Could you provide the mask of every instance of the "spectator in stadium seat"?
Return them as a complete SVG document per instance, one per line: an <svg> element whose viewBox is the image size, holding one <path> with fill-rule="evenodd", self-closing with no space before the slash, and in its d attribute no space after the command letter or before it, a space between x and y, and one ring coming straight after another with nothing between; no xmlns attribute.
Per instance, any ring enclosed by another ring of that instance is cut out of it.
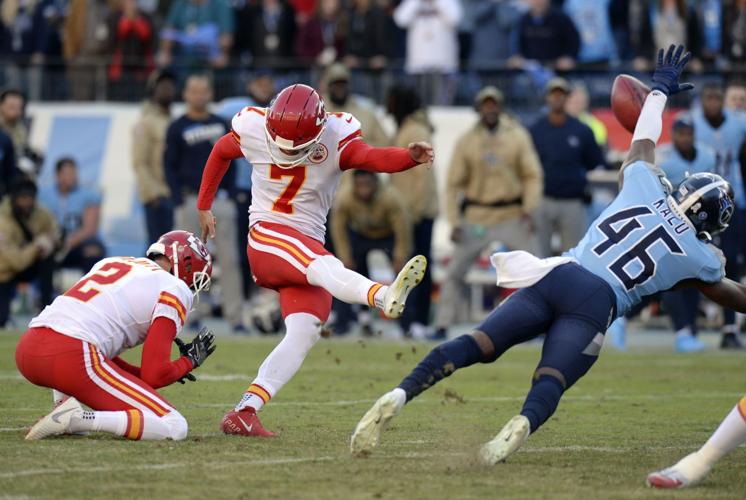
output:
<svg viewBox="0 0 746 500"><path fill-rule="evenodd" d="M531 216L539 204L543 187L541 166L528 132L517 120L502 112L503 95L496 87L485 87L477 95L474 103L481 120L458 140L451 161L446 184L446 216L452 228L451 239L455 246L442 283L435 324L437 328L434 339L446 338L446 330L455 319L465 275L482 251L495 241L512 250L524 250L535 253L536 241L532 233Z"/></svg>
<svg viewBox="0 0 746 500"><path fill-rule="evenodd" d="M132 164L135 174L139 196L144 208L148 245L158 240L161 235L172 230L174 225L174 208L171 192L166 177L163 162L163 154L167 129L171 121L171 106L176 97L176 75L167 71L158 71L150 75L147 88L148 97L141 107L140 116L133 130L132 153Z"/></svg>
<svg viewBox="0 0 746 500"><path fill-rule="evenodd" d="M58 259L60 268L74 268L87 273L94 264L105 256L105 248L99 234L100 225L101 197L100 193L79 183L77 162L71 157L64 157L57 160L55 167L56 177L54 186L40 190L39 201L54 214L62 235L62 247Z"/></svg>
<svg viewBox="0 0 746 500"><path fill-rule="evenodd" d="M178 73L187 73L204 70L205 65L217 69L225 67L229 61L229 56L233 42L234 24L234 15L227 1L221 0L176 0L172 3L161 33L161 39L157 62L160 67L173 66Z"/></svg>
<svg viewBox="0 0 746 500"><path fill-rule="evenodd" d="M177 228L199 234L200 228L196 206L203 169L215 142L230 130L230 125L222 118L209 112L209 107L213 94L211 81L205 75L190 75L184 85L183 96L186 106L186 113L172 122L167 131L164 165L176 208L175 217ZM223 271L220 276L223 315L234 329L243 330L242 319L242 299L240 275L234 270L238 268L237 221L236 206L231 197L234 192L234 173L230 170L223 179L213 206L213 211L218 219L225 222L220 225L218 237L212 240L215 245L217 262Z"/></svg>
<svg viewBox="0 0 746 500"><path fill-rule="evenodd" d="M566 102L565 109L570 116L575 117L590 128L598 145L603 149L607 147L608 132L605 124L591 113L589 111L589 96L587 88L581 83L577 83L573 85Z"/></svg>
<svg viewBox="0 0 746 500"><path fill-rule="evenodd" d="M53 297L52 280L54 266L53 253L58 240L57 226L52 214L36 202L37 189L35 184L27 179L19 179L12 186L10 194L0 204L0 328L5 328L9 318L10 304L18 284L38 280L40 296L42 306L51 303Z"/></svg>
<svg viewBox="0 0 746 500"><path fill-rule="evenodd" d="M403 0L394 12L394 20L398 26L407 30L407 43L405 65L405 71L416 79L419 92L425 103L444 105L451 104L454 92L453 74L458 70L459 47L458 36L458 27L463 15L460 0Z"/></svg>
<svg viewBox="0 0 746 500"><path fill-rule="evenodd" d="M4 132L11 138L15 154L16 161L25 155L28 144L29 129L25 119L25 111L26 99L24 94L19 90L13 89L9 89L0 93L0 130Z"/></svg>
<svg viewBox="0 0 746 500"><path fill-rule="evenodd" d="M347 24L345 20L346 13L342 8L339 0L320 0L313 15L298 24L298 31L295 41L295 55L309 64L314 64L324 67L333 63L344 56Z"/></svg>
<svg viewBox="0 0 746 500"><path fill-rule="evenodd" d="M404 203L398 193L389 186L381 186L377 173L354 169L352 176L352 184L340 190L332 210L331 233L336 254L348 268L369 276L368 257L373 250L383 251L390 259L395 273L400 271L411 255L412 241L412 229ZM363 335L371 335L370 314L359 315ZM341 333L350 325L340 325L334 331Z"/></svg>
<svg viewBox="0 0 746 500"><path fill-rule="evenodd" d="M389 176L391 184L407 205L407 212L412 223L413 239L412 255L423 255L430 262L434 221L439 212L438 193L434 170L424 165ZM386 105L388 113L394 118L397 128L392 145L396 147L407 147L409 143L422 141L431 143L434 129L418 94L411 86L397 85L389 89ZM425 337L425 329L430 321L432 286L432 277L429 265L422 280L408 298L408 306L401 317L400 324L406 335L417 338Z"/></svg>
<svg viewBox="0 0 746 500"><path fill-rule="evenodd" d="M71 98L78 101L98 99L103 98L104 88L97 84L96 74L102 61L106 59L109 51L108 24L112 12L109 2L105 0L71 0L63 26L63 55L66 63L69 92Z"/></svg>
<svg viewBox="0 0 746 500"><path fill-rule="evenodd" d="M120 0L119 10L112 14L109 28L111 59L108 71L110 90L107 100L131 100L135 95L135 89L141 88L154 68L153 52L154 38L154 28L149 18L138 9L137 0Z"/></svg>
<svg viewBox="0 0 746 500"><path fill-rule="evenodd" d="M740 81L733 81L728 84L726 88L724 100L724 107L730 110L740 112L746 112L746 82Z"/></svg>
<svg viewBox="0 0 746 500"><path fill-rule="evenodd" d="M707 145L695 142L694 125L691 115L685 111L675 117L672 127L672 143L659 147L656 153L656 162L675 189L688 176L696 173L713 171L717 160L714 153ZM662 299L664 308L671 318L676 334L675 346L677 351L682 353L697 352L705 349L705 345L696 337L697 331L697 318L699 311L699 291L693 288L664 292Z"/></svg>
<svg viewBox="0 0 746 500"><path fill-rule="evenodd" d="M573 22L578 32L580 40L580 46L577 57L577 62L582 65L605 65L617 58L614 35L612 31L610 17L610 9L612 0L565 0L563 7L564 11Z"/></svg>
<svg viewBox="0 0 746 500"><path fill-rule="evenodd" d="M560 235L560 253L568 250L578 243L587 228L586 203L588 199L587 184L587 172L599 166L605 166L605 160L590 128L567 113L565 107L570 88L568 82L562 78L554 78L545 87L545 99L548 112L529 128L544 171L544 196L534 218L539 242L540 252L543 257L552 256L551 240L555 231Z"/></svg>
<svg viewBox="0 0 746 500"><path fill-rule="evenodd" d="M386 14L373 0L352 0L345 16L346 25L344 29L346 36L346 42L344 62L349 68L358 68L383 69L386 65L387 59L390 55L390 47L391 41Z"/></svg>
<svg viewBox="0 0 746 500"><path fill-rule="evenodd" d="M519 3L514 1L475 0L465 3L464 15L471 21L471 47L468 58L470 67L477 69L483 68L488 69L505 62L514 53L512 45L516 27L521 14Z"/></svg>
<svg viewBox="0 0 746 500"><path fill-rule="evenodd" d="M294 44L296 27L294 14L291 7L283 0L262 0L246 10L244 18L248 24L242 27L250 31L249 50L255 66L262 67L282 67L287 64L287 59L294 56Z"/></svg>
<svg viewBox="0 0 746 500"><path fill-rule="evenodd" d="M528 61L538 61L543 64L549 65L561 71L571 70L575 65L580 45L579 34L572 20L564 12L551 6L549 0L530 0L530 10L520 18L517 31L518 45L518 53L508 61L510 66L516 68L525 68Z"/></svg>

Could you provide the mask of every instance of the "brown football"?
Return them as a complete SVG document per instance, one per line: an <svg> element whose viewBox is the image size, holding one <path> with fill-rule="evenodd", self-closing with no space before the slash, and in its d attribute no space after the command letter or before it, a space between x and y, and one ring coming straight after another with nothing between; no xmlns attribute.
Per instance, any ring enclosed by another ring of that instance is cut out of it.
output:
<svg viewBox="0 0 746 500"><path fill-rule="evenodd" d="M611 92L611 108L616 118L624 128L633 133L643 105L646 98L651 89L641 81L627 74L620 74L614 80Z"/></svg>

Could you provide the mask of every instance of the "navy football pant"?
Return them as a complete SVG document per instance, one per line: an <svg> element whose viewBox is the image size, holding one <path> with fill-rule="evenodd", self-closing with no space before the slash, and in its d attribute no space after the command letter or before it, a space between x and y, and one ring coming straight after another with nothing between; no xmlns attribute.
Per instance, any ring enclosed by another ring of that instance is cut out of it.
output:
<svg viewBox="0 0 746 500"><path fill-rule="evenodd" d="M547 420L555 410L562 394L590 369L598 357L607 326L615 317L616 298L609 285L600 278L576 264L565 264L553 270L534 286L519 290L492 312L476 330L488 336L494 347L494 353L486 358L472 336L463 336L436 347L399 386L406 391L408 401L454 371L477 362L493 362L512 346L546 333L541 358L533 377L532 386L521 413L530 420L532 433Z"/></svg>

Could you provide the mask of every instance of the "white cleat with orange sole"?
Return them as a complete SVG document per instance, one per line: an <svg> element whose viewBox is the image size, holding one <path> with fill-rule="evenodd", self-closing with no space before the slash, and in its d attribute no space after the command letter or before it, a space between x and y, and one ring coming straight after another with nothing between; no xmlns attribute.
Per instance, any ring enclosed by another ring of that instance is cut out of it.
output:
<svg viewBox="0 0 746 500"><path fill-rule="evenodd" d="M47 415L43 417L30 429L25 438L27 440L37 440L52 436L70 433L70 424L73 414L83 410L80 404L75 398L70 397L56 407Z"/></svg>
<svg viewBox="0 0 746 500"><path fill-rule="evenodd" d="M485 465L493 465L505 460L525 443L530 433L530 424L527 418L521 415L517 415L511 419L491 441L482 446L479 452L479 458L481 463Z"/></svg>
<svg viewBox="0 0 746 500"><path fill-rule="evenodd" d="M696 452L685 457L673 466L660 471L654 472L648 475L646 483L649 487L664 489L677 489L690 487L698 483L708 474L711 469Z"/></svg>
<svg viewBox="0 0 746 500"><path fill-rule="evenodd" d="M395 280L387 289L383 299L383 305L382 309L387 318L394 319L399 318L403 313L407 297L412 290L422 281L427 265L427 259L421 255L417 255L409 260L398 274Z"/></svg>

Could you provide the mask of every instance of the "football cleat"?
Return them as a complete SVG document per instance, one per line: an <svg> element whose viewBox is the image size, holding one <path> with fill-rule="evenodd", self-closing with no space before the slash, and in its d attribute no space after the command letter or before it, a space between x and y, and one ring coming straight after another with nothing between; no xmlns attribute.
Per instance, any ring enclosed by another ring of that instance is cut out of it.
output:
<svg viewBox="0 0 746 500"><path fill-rule="evenodd" d="M383 299L383 311L386 316L391 319L395 319L400 317L404 310L406 299L412 289L422 281L427 265L427 261L425 257L421 255L417 255L408 261L399 273L394 281L387 289Z"/></svg>
<svg viewBox="0 0 746 500"><path fill-rule="evenodd" d="M704 463L696 452L685 457L673 466L660 471L649 474L645 483L650 487L665 489L678 489L692 486L700 482L710 472L710 467Z"/></svg>
<svg viewBox="0 0 746 500"><path fill-rule="evenodd" d="M54 408L50 413L40 419L28 432L25 437L26 440L37 440L52 436L70 433L70 426L72 415L83 410L80 404L75 398L70 397L65 400Z"/></svg>
<svg viewBox="0 0 746 500"><path fill-rule="evenodd" d="M253 408L248 407L240 411L231 411L224 416L221 425L221 429L224 434L231 435L237 435L251 437L276 437L275 433L265 430L256 412Z"/></svg>
<svg viewBox="0 0 746 500"><path fill-rule="evenodd" d="M379 443L381 433L385 428L393 417L397 415L406 402L405 397L392 391L381 396L362 418L357 425L351 437L350 450L353 456L368 456Z"/></svg>
<svg viewBox="0 0 746 500"><path fill-rule="evenodd" d="M517 415L511 419L491 441L482 446L479 453L480 462L485 465L493 465L505 460L516 451L524 444L530 433L530 424L527 418L522 415Z"/></svg>

